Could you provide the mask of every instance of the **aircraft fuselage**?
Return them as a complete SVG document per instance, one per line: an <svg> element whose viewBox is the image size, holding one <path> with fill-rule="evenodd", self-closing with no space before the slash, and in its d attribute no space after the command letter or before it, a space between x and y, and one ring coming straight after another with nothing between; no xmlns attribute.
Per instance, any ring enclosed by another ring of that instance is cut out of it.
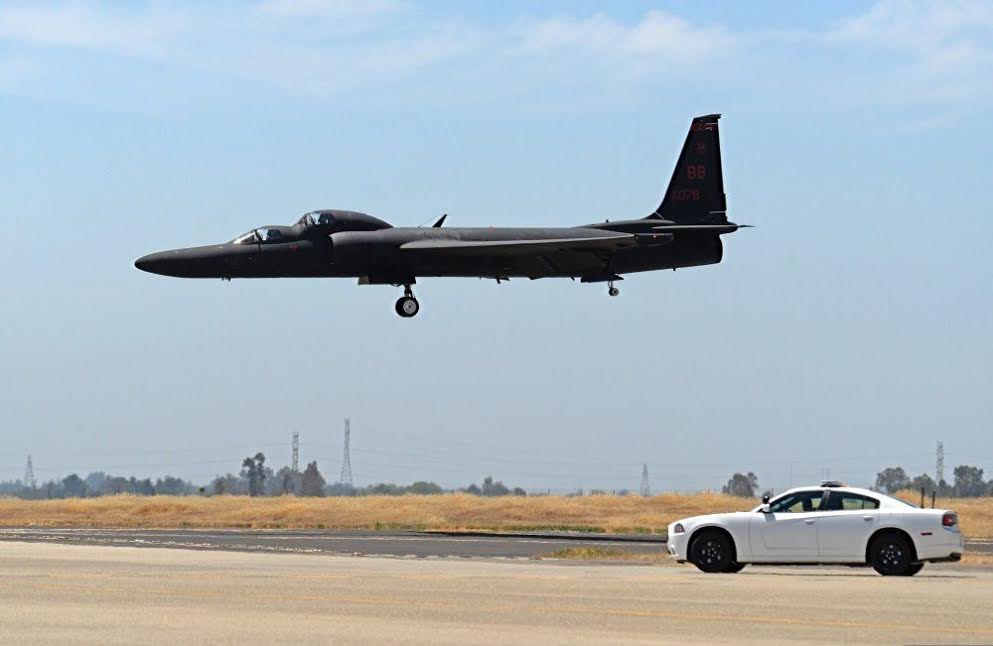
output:
<svg viewBox="0 0 993 646"><path fill-rule="evenodd" d="M190 278L214 278L353 277L363 284L404 285L404 296L396 302L396 311L403 317L413 317L420 309L410 287L421 277L472 277L497 279L569 277L587 282L607 282L610 296L620 293L614 284L623 274L721 263L723 253L721 236L740 227L728 221L718 130L719 115L713 114L694 118L661 203L648 217L632 220L609 221L575 227L535 228L496 227L484 228L443 227L446 215L431 227L395 227L373 216L353 211L324 210L307 213L292 226L269 226L251 230L228 243L158 252L136 260L138 269L163 275Z"/></svg>
<svg viewBox="0 0 993 646"><path fill-rule="evenodd" d="M280 242L229 243L172 250L148 255L136 261L136 266L145 271L174 277L228 279L238 278L331 277L361 278L371 283L408 284L418 277L541 278L562 277L600 279L610 275L713 264L721 261L722 245L718 234L687 232L661 239L655 244L646 243L616 251L608 256L582 252L539 255L469 255L423 252L413 253L399 248L405 243L426 240L444 240L482 242L583 238L606 229L610 224L587 227L563 228L420 228L399 227L370 231L342 231L328 235L316 232L311 235L290 226Z"/></svg>

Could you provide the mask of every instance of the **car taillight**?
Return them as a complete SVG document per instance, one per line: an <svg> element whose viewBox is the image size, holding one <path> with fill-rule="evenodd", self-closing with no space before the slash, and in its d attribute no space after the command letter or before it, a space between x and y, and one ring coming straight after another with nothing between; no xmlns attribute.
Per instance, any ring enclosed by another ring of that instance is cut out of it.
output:
<svg viewBox="0 0 993 646"><path fill-rule="evenodd" d="M945 527L953 527L957 525L957 514L952 512L948 512L943 515L942 520L942 525Z"/></svg>
<svg viewBox="0 0 993 646"><path fill-rule="evenodd" d="M674 527L673 529L675 534L681 534L685 532L683 525L681 523L677 523Z"/></svg>

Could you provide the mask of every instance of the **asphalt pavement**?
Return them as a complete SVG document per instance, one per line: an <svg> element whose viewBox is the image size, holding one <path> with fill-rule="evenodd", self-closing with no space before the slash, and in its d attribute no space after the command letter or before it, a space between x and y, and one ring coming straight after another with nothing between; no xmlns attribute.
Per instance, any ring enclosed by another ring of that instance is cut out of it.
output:
<svg viewBox="0 0 993 646"><path fill-rule="evenodd" d="M90 545L173 548L254 552L286 552L409 557L442 557L528 559L548 555L564 547L596 547L650 554L665 551L664 538L639 535L625 536L582 534L520 534L508 535L480 533L386 532L331 530L164 530L68 528L0 528L0 541L19 541Z"/></svg>
<svg viewBox="0 0 993 646"><path fill-rule="evenodd" d="M126 644L140 643L489 644L803 643L993 643L993 570L929 565L916 577L881 577L864 568L748 568L736 575L707 575L689 566L629 567L621 565L509 560L362 558L257 552L204 551L17 542L0 543L0 643L64 644L75 643Z"/></svg>
<svg viewBox="0 0 993 646"><path fill-rule="evenodd" d="M562 548L606 548L646 554L665 552L665 538L661 536L572 533L541 533L507 534L476 532L441 533L437 532L389 532L330 530L260 530L182 529L171 530L9 527L0 529L0 541L18 541L92 545L173 548L254 552L291 552L381 556L528 559L549 555ZM968 541L968 551L993 553L993 540Z"/></svg>

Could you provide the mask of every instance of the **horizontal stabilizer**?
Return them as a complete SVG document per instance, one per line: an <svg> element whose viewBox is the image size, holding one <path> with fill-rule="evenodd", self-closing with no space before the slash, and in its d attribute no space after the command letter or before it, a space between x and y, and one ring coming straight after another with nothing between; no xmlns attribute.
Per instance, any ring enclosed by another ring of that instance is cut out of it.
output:
<svg viewBox="0 0 993 646"><path fill-rule="evenodd" d="M727 223L725 224L714 224L680 225L676 224L672 225L665 225L652 227L652 231L669 232L683 232L698 231L712 233L728 233L733 232L740 228L752 228L753 225Z"/></svg>

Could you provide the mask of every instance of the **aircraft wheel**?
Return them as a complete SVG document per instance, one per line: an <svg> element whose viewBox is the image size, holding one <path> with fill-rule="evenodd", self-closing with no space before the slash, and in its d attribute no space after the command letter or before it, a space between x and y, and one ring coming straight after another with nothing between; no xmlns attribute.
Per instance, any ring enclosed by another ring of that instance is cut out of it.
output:
<svg viewBox="0 0 993 646"><path fill-rule="evenodd" d="M395 309L398 315L405 318L409 318L415 316L419 311L419 304L417 300L410 296L404 296L397 300L395 305Z"/></svg>
<svg viewBox="0 0 993 646"><path fill-rule="evenodd" d="M620 292L619 288L611 286L608 290L608 292L609 296L614 297L618 296Z"/></svg>

